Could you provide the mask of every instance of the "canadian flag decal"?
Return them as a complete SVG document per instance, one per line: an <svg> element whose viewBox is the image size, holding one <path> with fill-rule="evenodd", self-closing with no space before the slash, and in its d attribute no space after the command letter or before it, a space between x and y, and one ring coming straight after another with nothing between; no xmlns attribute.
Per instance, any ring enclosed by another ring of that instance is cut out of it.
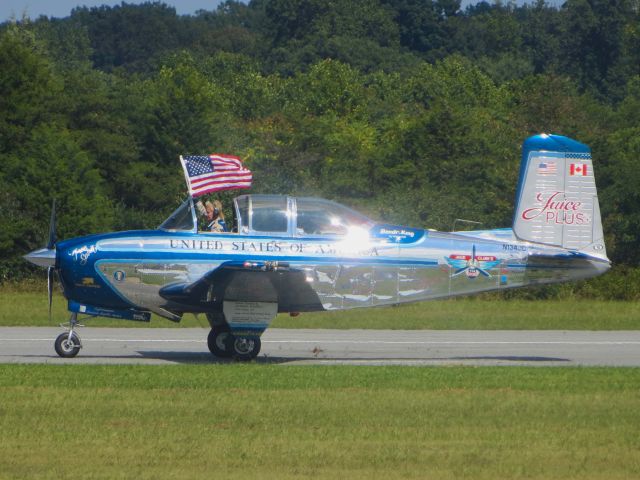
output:
<svg viewBox="0 0 640 480"><path fill-rule="evenodd" d="M578 175L587 176L587 165L582 163L573 163L571 164L570 165L570 172L569 172L571 176Z"/></svg>

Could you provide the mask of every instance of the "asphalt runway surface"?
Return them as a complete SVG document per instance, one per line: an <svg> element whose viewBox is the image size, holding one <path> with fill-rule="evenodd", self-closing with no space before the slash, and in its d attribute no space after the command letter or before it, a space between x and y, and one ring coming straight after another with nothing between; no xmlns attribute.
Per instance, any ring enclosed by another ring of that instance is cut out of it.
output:
<svg viewBox="0 0 640 480"><path fill-rule="evenodd" d="M447 365L581 366L640 366L640 331L452 331L350 330L270 329L262 336L262 349L256 363L295 364L409 365L418 366ZM59 358L53 348L54 338L64 330L57 328L20 327L1 327L0 332L0 363L101 364L203 364L227 363L231 360L218 360L209 353L206 343L208 329L195 328L181 329L141 328L82 328L78 330L83 346L77 358L67 359Z"/></svg>

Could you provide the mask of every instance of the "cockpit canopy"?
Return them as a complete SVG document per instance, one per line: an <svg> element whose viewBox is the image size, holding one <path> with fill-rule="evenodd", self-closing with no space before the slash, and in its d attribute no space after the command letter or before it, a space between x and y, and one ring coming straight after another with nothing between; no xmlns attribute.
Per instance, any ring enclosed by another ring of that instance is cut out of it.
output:
<svg viewBox="0 0 640 480"><path fill-rule="evenodd" d="M333 201L309 197L295 197L279 195L243 195L236 198L234 202L238 235L263 235L289 237L304 236L340 236L345 235L354 228L368 230L376 223L359 213ZM161 230L197 232L197 218L193 203L193 199L190 197L159 226Z"/></svg>
<svg viewBox="0 0 640 480"><path fill-rule="evenodd" d="M157 228L161 230L176 231L190 231L197 232L197 219L192 197L189 197Z"/></svg>

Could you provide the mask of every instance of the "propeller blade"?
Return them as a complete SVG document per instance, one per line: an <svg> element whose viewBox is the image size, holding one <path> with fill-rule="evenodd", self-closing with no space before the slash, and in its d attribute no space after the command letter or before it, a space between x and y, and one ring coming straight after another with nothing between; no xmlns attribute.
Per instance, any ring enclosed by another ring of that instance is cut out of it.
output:
<svg viewBox="0 0 640 480"><path fill-rule="evenodd" d="M53 279L54 271L54 267L50 266L47 270L47 277L48 299L48 303L49 307L48 310L49 318L49 322L51 322L52 314L52 297L54 278Z"/></svg>
<svg viewBox="0 0 640 480"><path fill-rule="evenodd" d="M49 250L53 249L57 240L56 235L56 201L54 198L52 205L51 216L50 220L49 237L47 247Z"/></svg>

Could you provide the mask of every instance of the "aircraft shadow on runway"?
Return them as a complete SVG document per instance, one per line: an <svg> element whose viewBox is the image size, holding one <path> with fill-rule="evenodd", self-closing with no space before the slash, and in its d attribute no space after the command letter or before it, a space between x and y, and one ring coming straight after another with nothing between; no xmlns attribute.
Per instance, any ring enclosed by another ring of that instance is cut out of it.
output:
<svg viewBox="0 0 640 480"><path fill-rule="evenodd" d="M264 364L283 364L300 362L353 363L391 363L398 364L405 363L409 365L419 362L432 362L436 364L446 362L462 362L501 361L517 363L538 363L571 362L571 359L564 358L533 356L483 356L417 357L404 358L394 357L371 357L317 356L312 354L308 356L275 356L261 355L251 362L253 363ZM134 354L124 355L99 355L83 354L81 358L94 361L99 359L108 360L108 364L117 364L119 360L144 360L155 360L183 364L227 364L242 363L235 360L218 358L214 357L208 352L182 352L150 351L139 351ZM60 359L54 355L34 355L24 354L19 356L24 359L36 359L51 358L72 364L76 362L86 364L95 362L84 362L73 359Z"/></svg>
<svg viewBox="0 0 640 480"><path fill-rule="evenodd" d="M478 361L536 362L540 363L549 362L571 362L569 358L564 358L537 356L465 356L443 357L421 357L401 358L379 357L361 357L317 356L312 354L308 356L273 356L261 355L254 360L255 363L264 364L284 364L304 361L351 362L405 362L409 364L417 362ZM216 358L205 352L185 352L139 351L139 356L126 356L126 358L142 358L168 361L177 363L198 364L221 364L238 363L234 360Z"/></svg>

